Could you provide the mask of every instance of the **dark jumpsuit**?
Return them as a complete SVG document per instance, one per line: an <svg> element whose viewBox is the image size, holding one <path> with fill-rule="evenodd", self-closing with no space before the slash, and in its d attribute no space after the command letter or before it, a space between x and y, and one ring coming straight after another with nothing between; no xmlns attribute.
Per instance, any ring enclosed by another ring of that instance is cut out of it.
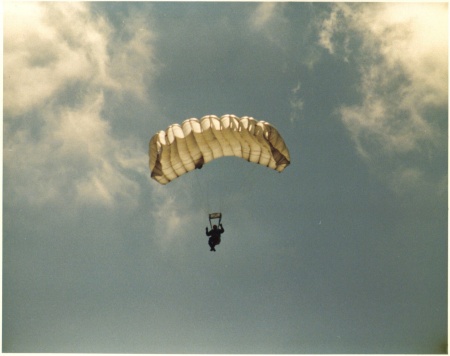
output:
<svg viewBox="0 0 450 356"><path fill-rule="evenodd" d="M215 251L215 250L214 246L220 244L221 240L221 234L224 233L224 229L222 225L220 225L220 229L216 228L209 231L208 232L208 228L206 228L206 235L209 236L210 236L208 243L211 249L211 251Z"/></svg>

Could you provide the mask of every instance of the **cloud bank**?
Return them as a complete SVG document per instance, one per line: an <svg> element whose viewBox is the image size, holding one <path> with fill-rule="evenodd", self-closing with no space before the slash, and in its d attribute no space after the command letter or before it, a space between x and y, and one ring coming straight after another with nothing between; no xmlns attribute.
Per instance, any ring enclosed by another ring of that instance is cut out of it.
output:
<svg viewBox="0 0 450 356"><path fill-rule="evenodd" d="M111 206L118 201L131 203L140 188L130 176L131 172L145 173L141 163L147 161L146 155L131 137L114 137L109 119L103 116L107 93L118 101L124 93L143 99L146 94L146 81L154 71L152 41L153 35L143 24L143 18L134 14L122 29L122 36L117 36L104 17L94 15L88 3L15 3L9 2L4 5L5 15L4 38L4 150L5 184L11 185L14 199L24 199L29 203L38 205L51 202L75 201L80 204L95 204Z"/></svg>
<svg viewBox="0 0 450 356"><path fill-rule="evenodd" d="M358 65L361 73L359 89L362 104L344 106L339 109L339 113L352 138L360 155L376 169L388 175L391 183L397 187L403 176L410 183L413 176L415 181L424 176L420 167L413 165L399 167L399 162L409 155L416 155L420 156L432 154L436 150L446 150L441 143L445 141L445 123L437 121L430 114L430 110L446 110L448 93L448 61L447 4L377 4L361 5L337 4L322 25L319 43L333 55L340 55L346 62L352 57ZM363 46L360 52L352 52L352 43L359 43Z"/></svg>

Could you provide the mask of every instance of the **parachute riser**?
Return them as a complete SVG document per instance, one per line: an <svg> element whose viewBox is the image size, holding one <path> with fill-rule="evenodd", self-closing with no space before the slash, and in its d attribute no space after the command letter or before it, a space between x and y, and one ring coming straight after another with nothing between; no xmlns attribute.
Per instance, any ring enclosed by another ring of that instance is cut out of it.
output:
<svg viewBox="0 0 450 356"><path fill-rule="evenodd" d="M211 230L213 227L212 220L218 219L218 225L222 224L221 223L222 213L210 213L209 215L209 219Z"/></svg>

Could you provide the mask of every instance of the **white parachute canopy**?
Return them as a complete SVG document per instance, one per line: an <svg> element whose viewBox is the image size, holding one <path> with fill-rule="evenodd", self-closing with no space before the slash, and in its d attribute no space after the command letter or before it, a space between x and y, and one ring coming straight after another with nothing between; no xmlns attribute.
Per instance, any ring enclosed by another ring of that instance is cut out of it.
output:
<svg viewBox="0 0 450 356"><path fill-rule="evenodd" d="M272 125L264 121L259 121L247 116L240 118L233 115L225 115L220 118L213 115L208 115L200 119L192 118L184 121L181 125L177 124L170 125L165 131L160 131L153 136L149 143L149 154L151 177L159 183L164 185L178 177L192 170L201 168L205 164L215 159L226 156L235 156L270 168L280 172L284 170L290 163L290 157L288 149L282 137Z"/></svg>

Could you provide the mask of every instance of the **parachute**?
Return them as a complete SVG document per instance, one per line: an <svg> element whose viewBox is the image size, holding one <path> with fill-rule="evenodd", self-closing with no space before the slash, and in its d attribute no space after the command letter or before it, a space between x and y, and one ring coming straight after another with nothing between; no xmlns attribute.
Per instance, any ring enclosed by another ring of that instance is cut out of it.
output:
<svg viewBox="0 0 450 356"><path fill-rule="evenodd" d="M165 131L160 131L153 136L149 143L149 163L151 174L151 178L164 185L186 173L195 169L200 169L205 164L215 159L226 156L235 156L271 168L281 173L290 163L290 157L288 149L282 137L272 125L264 121L259 121L247 116L240 118L233 115L225 115L220 118L211 114L199 119L193 118L185 120L181 125L177 124L170 125Z"/></svg>

